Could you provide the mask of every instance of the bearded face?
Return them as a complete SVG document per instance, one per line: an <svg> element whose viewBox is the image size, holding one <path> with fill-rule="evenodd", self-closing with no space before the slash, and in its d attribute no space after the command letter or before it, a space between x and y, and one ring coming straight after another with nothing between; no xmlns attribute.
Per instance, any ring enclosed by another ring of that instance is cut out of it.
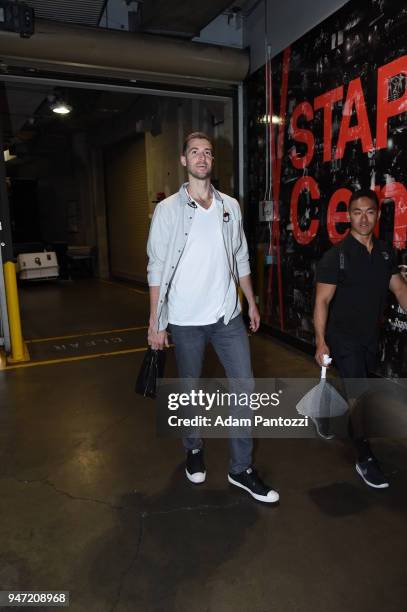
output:
<svg viewBox="0 0 407 612"><path fill-rule="evenodd" d="M204 180L211 176L213 163L213 155L211 143L205 139L194 138L188 143L188 147L185 155L181 156L181 163L186 168L189 175L197 179Z"/></svg>

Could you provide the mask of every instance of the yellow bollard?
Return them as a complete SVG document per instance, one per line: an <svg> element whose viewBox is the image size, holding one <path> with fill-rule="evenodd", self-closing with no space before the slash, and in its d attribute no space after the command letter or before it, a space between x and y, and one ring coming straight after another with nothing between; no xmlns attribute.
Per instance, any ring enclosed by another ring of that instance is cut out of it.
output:
<svg viewBox="0 0 407 612"><path fill-rule="evenodd" d="M23 341L21 323L17 285L15 264L9 261L4 264L4 277L10 333L11 347L11 357L8 357L8 362L12 363L25 361L29 361L29 356L28 351Z"/></svg>

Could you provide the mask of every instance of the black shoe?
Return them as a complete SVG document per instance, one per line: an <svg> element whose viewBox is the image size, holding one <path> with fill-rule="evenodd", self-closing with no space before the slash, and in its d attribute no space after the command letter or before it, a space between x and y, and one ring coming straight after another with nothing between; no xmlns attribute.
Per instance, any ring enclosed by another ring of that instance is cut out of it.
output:
<svg viewBox="0 0 407 612"><path fill-rule="evenodd" d="M228 474L228 482L245 490L255 499L267 503L274 503L278 502L279 498L278 492L267 486L262 482L255 469L250 467L238 474Z"/></svg>
<svg viewBox="0 0 407 612"><path fill-rule="evenodd" d="M186 475L189 481L195 484L200 484L204 482L206 477L206 471L203 458L203 449L195 449L187 451L187 455L185 469Z"/></svg>
<svg viewBox="0 0 407 612"><path fill-rule="evenodd" d="M361 462L357 462L355 467L357 472L368 486L375 488L389 488L389 483L384 475L381 470L378 462L376 458L372 456L365 461Z"/></svg>
<svg viewBox="0 0 407 612"><path fill-rule="evenodd" d="M322 417L310 417L315 427L317 434L322 438L326 440L330 440L334 438L335 434L330 430L330 419L326 417L320 418Z"/></svg>

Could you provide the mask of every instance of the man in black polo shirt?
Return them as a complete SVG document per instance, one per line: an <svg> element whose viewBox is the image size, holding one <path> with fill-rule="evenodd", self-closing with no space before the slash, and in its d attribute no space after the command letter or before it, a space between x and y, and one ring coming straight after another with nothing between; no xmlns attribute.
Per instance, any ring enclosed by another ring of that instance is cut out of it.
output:
<svg viewBox="0 0 407 612"><path fill-rule="evenodd" d="M318 266L314 318L316 338L316 360L321 367L324 354L331 355L342 378L366 378L375 367L378 350L379 327L389 289L394 293L401 307L407 311L407 283L402 279L394 262L390 247L375 238L373 232L380 215L377 194L371 190L359 190L352 194L349 204L350 233L344 240L325 253ZM387 488L389 484L371 450L368 440L353 432L352 421L350 421L350 431L357 451L356 471L368 485L377 488ZM355 397L348 397L350 409L355 404Z"/></svg>

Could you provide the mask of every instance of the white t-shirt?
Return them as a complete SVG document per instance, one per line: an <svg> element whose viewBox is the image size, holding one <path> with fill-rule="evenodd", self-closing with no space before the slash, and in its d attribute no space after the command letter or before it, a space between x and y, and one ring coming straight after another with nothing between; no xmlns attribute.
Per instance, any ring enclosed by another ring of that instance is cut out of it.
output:
<svg viewBox="0 0 407 612"><path fill-rule="evenodd" d="M168 296L169 322L178 325L206 325L216 323L225 313L224 303L230 280L230 275L215 198L213 198L211 205L207 210L198 204L184 251L171 284Z"/></svg>

